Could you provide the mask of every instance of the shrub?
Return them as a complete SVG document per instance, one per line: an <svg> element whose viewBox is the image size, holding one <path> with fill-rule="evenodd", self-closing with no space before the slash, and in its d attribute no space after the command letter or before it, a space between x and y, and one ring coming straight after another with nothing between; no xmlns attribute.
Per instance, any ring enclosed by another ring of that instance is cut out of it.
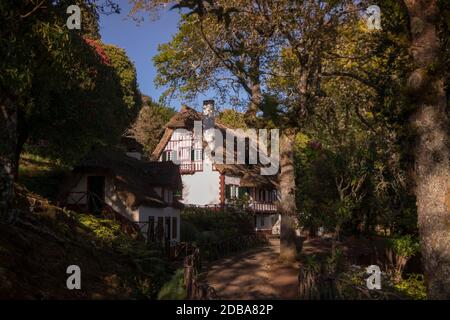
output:
<svg viewBox="0 0 450 320"><path fill-rule="evenodd" d="M180 233L181 241L186 242L191 242L195 241L197 236L198 236L199 231L198 229L192 222L183 220L183 217L180 224Z"/></svg>
<svg viewBox="0 0 450 320"><path fill-rule="evenodd" d="M186 289L184 287L184 278L183 269L178 269L169 281L163 285L157 296L158 300L179 300L186 299L187 295Z"/></svg>
<svg viewBox="0 0 450 320"><path fill-rule="evenodd" d="M403 294L412 299L417 300L424 300L427 298L426 293L426 287L425 287L423 275L419 274L412 274L406 279L402 279L395 284L394 287Z"/></svg>
<svg viewBox="0 0 450 320"><path fill-rule="evenodd" d="M219 211L212 211L204 209L194 208L185 208L181 215L181 226L182 230L181 234L185 241L190 241L198 243L206 241L218 241L236 236L253 234L254 231L253 226L252 216L244 213L235 212L231 213Z"/></svg>
<svg viewBox="0 0 450 320"><path fill-rule="evenodd" d="M420 247L418 242L413 239L411 235L405 235L407 236L398 237L391 240L390 243L393 248L394 249L396 254L406 258L408 259L413 256L419 251Z"/></svg>
<svg viewBox="0 0 450 320"><path fill-rule="evenodd" d="M394 277L397 281L401 280L401 276L404 268L408 260L413 256L419 251L420 247L419 243L410 235L407 235L395 238L394 238L389 241L389 247L387 250L387 256L388 260L392 266L394 273Z"/></svg>
<svg viewBox="0 0 450 320"><path fill-rule="evenodd" d="M156 244L146 244L145 242L136 240L122 232L119 223L115 221L107 219L103 219L87 214L74 214L74 217L94 238L98 242L111 247L117 251L122 255L127 256L133 262L137 269L135 274L131 275L129 280L132 281L137 289L135 293L136 297L141 298L154 298L168 277L167 271L167 264L163 256L162 251Z"/></svg>

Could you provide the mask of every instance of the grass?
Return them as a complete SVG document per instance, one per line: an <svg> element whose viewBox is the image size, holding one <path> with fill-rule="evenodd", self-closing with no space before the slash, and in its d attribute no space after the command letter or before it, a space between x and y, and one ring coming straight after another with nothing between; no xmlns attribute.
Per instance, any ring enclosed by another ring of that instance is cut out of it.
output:
<svg viewBox="0 0 450 320"><path fill-rule="evenodd" d="M22 153L19 165L19 183L25 186L28 190L52 201L56 200L61 186L69 171L70 168L56 161L29 153Z"/></svg>
<svg viewBox="0 0 450 320"><path fill-rule="evenodd" d="M184 278L183 269L178 269L172 277L171 280L164 284L164 285L158 294L158 300L181 300L186 299L187 293L183 283Z"/></svg>

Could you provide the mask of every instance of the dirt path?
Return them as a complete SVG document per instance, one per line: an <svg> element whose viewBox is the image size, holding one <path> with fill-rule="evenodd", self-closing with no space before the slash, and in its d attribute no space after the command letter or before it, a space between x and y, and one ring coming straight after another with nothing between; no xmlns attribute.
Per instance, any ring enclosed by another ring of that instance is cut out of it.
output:
<svg viewBox="0 0 450 320"><path fill-rule="evenodd" d="M212 263L208 267L207 280L210 286L214 287L219 297L223 299L297 299L298 265L292 264L281 263L278 259L280 248L278 239L272 239L269 246L247 250L236 255L222 259Z"/></svg>

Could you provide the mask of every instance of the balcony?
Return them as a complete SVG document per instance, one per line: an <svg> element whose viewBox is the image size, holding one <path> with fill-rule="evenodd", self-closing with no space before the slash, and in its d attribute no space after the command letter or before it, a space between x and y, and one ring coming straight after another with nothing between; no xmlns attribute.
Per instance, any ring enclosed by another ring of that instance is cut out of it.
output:
<svg viewBox="0 0 450 320"><path fill-rule="evenodd" d="M197 161L181 161L180 166L180 173L183 174L191 174L196 172L203 171L203 161L201 160Z"/></svg>
<svg viewBox="0 0 450 320"><path fill-rule="evenodd" d="M255 212L274 213L278 212L277 211L277 207L276 203L264 202L260 202L256 201L256 202L249 203L248 208L248 210Z"/></svg>
<svg viewBox="0 0 450 320"><path fill-rule="evenodd" d="M277 203L259 202L250 203L243 208L243 204L232 203L220 204L198 205L190 205L188 204L184 206L188 208L190 207L204 209L212 211L227 211L227 209L232 210L244 210L249 213L266 213L270 214L273 213L277 213Z"/></svg>

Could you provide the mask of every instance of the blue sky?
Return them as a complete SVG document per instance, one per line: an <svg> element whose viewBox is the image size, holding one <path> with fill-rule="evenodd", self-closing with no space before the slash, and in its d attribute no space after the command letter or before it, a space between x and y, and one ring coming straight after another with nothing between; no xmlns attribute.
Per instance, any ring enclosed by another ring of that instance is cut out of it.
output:
<svg viewBox="0 0 450 320"><path fill-rule="evenodd" d="M162 43L168 42L177 31L179 16L178 11L169 11L161 13L159 20L153 21L148 18L143 22L138 25L135 21L127 16L131 7L126 0L120 1L121 10L121 14L103 15L100 16L100 32L104 43L116 45L126 50L127 54L134 63L136 67L139 86L141 91L157 101L165 88L156 88L153 81L157 71L153 65L152 58L157 52L158 45ZM171 105L178 109L180 105L180 101L171 101Z"/></svg>

